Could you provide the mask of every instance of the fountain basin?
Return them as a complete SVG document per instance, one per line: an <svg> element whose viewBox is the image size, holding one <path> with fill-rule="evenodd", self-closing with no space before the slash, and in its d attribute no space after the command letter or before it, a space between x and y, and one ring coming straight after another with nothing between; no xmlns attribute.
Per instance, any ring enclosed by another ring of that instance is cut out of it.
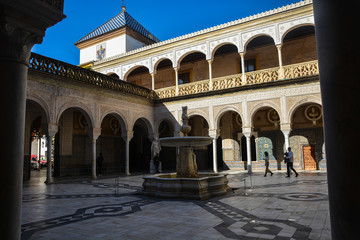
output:
<svg viewBox="0 0 360 240"><path fill-rule="evenodd" d="M161 144L161 146L170 147L184 147L203 146L209 145L211 144L213 139L212 137L192 136L186 136L182 137L176 137L160 138L159 140Z"/></svg>
<svg viewBox="0 0 360 240"><path fill-rule="evenodd" d="M227 174L201 173L198 174L198 177L189 178L181 177L177 177L177 173L172 173L170 174L156 174L158 175L144 177L143 188L143 193L149 196L163 198L191 199L204 200L215 197L224 195L231 190L230 189L227 184L228 184Z"/></svg>

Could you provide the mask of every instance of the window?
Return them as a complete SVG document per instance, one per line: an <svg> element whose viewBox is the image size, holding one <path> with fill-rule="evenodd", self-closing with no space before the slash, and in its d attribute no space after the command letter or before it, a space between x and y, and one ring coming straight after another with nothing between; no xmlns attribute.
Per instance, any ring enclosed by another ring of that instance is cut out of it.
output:
<svg viewBox="0 0 360 240"><path fill-rule="evenodd" d="M178 83L179 85L183 84L190 83L190 72L181 72L183 73L179 73L178 76Z"/></svg>
<svg viewBox="0 0 360 240"><path fill-rule="evenodd" d="M249 72L257 70L256 69L256 60L254 57L253 59L249 59L245 60L245 72ZM240 73L242 73L242 69L241 62L240 63Z"/></svg>

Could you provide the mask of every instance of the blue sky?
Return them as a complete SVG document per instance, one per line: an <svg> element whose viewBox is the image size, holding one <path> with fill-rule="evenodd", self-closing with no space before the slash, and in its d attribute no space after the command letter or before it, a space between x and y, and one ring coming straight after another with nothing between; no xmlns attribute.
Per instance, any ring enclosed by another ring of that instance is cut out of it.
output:
<svg viewBox="0 0 360 240"><path fill-rule="evenodd" d="M168 0L160 1L138 0L126 0L126 9L128 13L154 35L162 41L196 31L262 12L293 3L298 2L297 0L221 0L188 0L176 1ZM67 17L61 22L52 27L47 30L42 44L34 46L33 51L40 54L76 65L79 64L79 51L74 45L75 42L95 29L116 15L121 12L122 0L65 0L64 13Z"/></svg>

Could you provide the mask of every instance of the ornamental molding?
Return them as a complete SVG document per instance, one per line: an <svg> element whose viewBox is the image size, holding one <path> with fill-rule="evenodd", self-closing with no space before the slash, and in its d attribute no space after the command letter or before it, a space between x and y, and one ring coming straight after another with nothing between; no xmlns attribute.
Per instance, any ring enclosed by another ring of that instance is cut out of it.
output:
<svg viewBox="0 0 360 240"><path fill-rule="evenodd" d="M184 58L187 55L193 52L199 52L204 53L207 59L207 48L206 43L202 43L194 46L187 46L187 47L180 50L176 50L175 53L175 60L174 67L179 67L180 63L179 64L179 60Z"/></svg>
<svg viewBox="0 0 360 240"><path fill-rule="evenodd" d="M302 25L309 25L307 24L313 25L315 24L314 19L314 15L309 15L298 18L290 20L285 22L278 23L279 34L281 43L283 42L283 39L288 32L295 27L298 27Z"/></svg>

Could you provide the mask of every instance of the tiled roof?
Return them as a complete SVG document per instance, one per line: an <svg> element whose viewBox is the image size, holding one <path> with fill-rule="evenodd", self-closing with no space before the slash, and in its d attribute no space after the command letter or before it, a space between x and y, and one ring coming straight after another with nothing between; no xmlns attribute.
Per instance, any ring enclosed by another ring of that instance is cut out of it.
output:
<svg viewBox="0 0 360 240"><path fill-rule="evenodd" d="M109 32L123 27L126 26L131 28L146 37L154 41L155 42L160 42L160 40L158 39L152 34L147 30L132 17L125 11L123 9L123 11L93 31L76 42L75 45L91 39Z"/></svg>

